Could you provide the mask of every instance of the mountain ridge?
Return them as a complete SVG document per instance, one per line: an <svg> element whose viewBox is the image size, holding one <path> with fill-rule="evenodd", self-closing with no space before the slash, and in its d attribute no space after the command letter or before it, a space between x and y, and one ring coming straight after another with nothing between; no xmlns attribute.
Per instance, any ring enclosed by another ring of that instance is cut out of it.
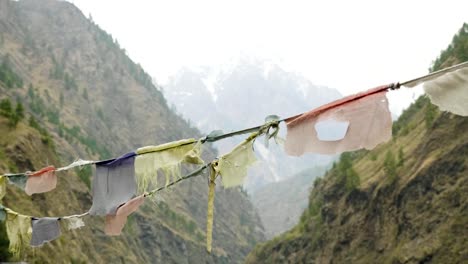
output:
<svg viewBox="0 0 468 264"><path fill-rule="evenodd" d="M8 121L1 121L2 135L7 135L13 140L1 141L0 150L6 158L0 162L2 172L34 171L51 164L56 166L69 164L77 158L96 160L115 157L142 146L153 145L184 138L201 137L200 131L192 127L169 108L163 95L146 72L129 58L116 40L92 21L85 18L79 9L69 2L48 0L40 1L25 0L19 1L0 0L0 61L20 77L22 85L13 85L10 80L12 75L0 75L0 88L0 98L24 105L26 116L16 127L8 127ZM219 262L240 262L257 241L263 239L263 232L259 219L245 194L236 189L225 190L219 187L216 191L213 254L207 254L204 240L208 189L205 179L198 177L183 182L147 201L140 211L131 216L122 237L103 237L101 217L92 217L85 221L87 225L83 230L68 233L25 256L22 260L44 262L56 259L73 262L148 262L187 263L192 261L212 263ZM45 194L35 194L30 197L10 186L8 191L13 193L4 198L5 205L21 213L40 216L61 215L86 211L91 205L89 186L92 181L93 169L75 170L60 176L57 189ZM21 150L21 142L37 145L38 152ZM203 156L205 160L209 160L217 154L212 148L206 147ZM63 195L69 195L64 201L71 207L64 206L59 198ZM71 248L66 247L68 239L75 242ZM74 247L77 254L67 254ZM89 247L97 248L85 255ZM22 134L23 130L31 133Z"/></svg>

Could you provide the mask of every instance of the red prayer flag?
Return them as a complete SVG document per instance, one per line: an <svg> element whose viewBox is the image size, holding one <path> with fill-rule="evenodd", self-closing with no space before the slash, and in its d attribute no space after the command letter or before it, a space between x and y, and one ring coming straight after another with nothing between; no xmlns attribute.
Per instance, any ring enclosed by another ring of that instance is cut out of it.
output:
<svg viewBox="0 0 468 264"><path fill-rule="evenodd" d="M338 154L347 151L351 151L363 148L371 149L381 143L390 139L392 131L392 121L390 112L388 108L388 103L385 93L392 85L386 85L340 99L303 114L290 118L286 120L288 130L285 145L285 150L289 155L298 156L308 152L323 154ZM324 121L328 121L349 122L349 126L343 139L334 141L322 141L317 137L316 124Z"/></svg>

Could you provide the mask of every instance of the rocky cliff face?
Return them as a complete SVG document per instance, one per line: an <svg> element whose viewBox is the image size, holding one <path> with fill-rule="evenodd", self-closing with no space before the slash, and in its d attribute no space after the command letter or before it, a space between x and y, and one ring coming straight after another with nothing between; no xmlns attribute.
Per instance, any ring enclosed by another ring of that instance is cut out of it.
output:
<svg viewBox="0 0 468 264"><path fill-rule="evenodd" d="M343 154L340 160L326 175L323 179L316 180L310 196L308 208L303 213L300 223L288 232L256 248L247 259L246 263L464 263L468 258L468 228L468 134L468 118L441 112L425 97L421 97L394 123L393 140L370 151L362 151ZM448 48L434 64L433 71L465 60L468 55L466 47L468 40L468 25L465 24Z"/></svg>
<svg viewBox="0 0 468 264"><path fill-rule="evenodd" d="M201 136L199 132L170 110L162 94L142 68L131 60L113 38L92 21L85 18L75 6L65 1L18 1L0 0L0 61L8 70L10 78L0 78L0 99L8 98L14 102L21 102L26 108L26 119L15 128L9 127L7 120L0 120L1 134L0 150L3 156L0 165L1 172L13 172L39 169L49 164L65 165L77 158L92 159L113 157L145 145L153 145L184 138ZM147 202L141 211L130 218L129 224L122 236L114 238L103 236L102 221L99 217L91 218L83 230L64 234L60 239L33 251L26 257L27 261L102 262L162 262L166 263L213 262L240 262L258 240L263 238L261 223L245 194L236 189L230 190L217 189L215 208L213 255L207 254L204 248L204 241L207 194L206 179L202 177L188 180L157 196L156 200ZM60 173L58 189L46 194L39 194L29 197L10 187L4 204L21 213L38 216L61 215L86 211L91 205L89 186L91 171ZM204 151L206 160L215 156L215 152L208 148ZM16 76L21 82L12 82L10 76Z"/></svg>

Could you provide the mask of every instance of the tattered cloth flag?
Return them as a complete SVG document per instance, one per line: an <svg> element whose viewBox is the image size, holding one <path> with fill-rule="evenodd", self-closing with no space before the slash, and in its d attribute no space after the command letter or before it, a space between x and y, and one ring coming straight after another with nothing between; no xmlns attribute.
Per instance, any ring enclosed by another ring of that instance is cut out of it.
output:
<svg viewBox="0 0 468 264"><path fill-rule="evenodd" d="M160 169L166 177L166 185L170 183L171 178L176 179L181 177L181 170L180 166L182 162L193 164L204 164L204 161L200 158L201 152L201 142L194 139L186 139L178 141L172 142L156 146L150 146L139 148L136 152L138 155L135 161L135 171L139 192L145 192L149 185L157 186L157 174Z"/></svg>
<svg viewBox="0 0 468 264"><path fill-rule="evenodd" d="M385 93L392 85L386 85L340 99L301 115L290 118L286 120L287 126L287 135L285 145L285 150L289 155L296 156L300 156L307 152L323 154L338 154L347 151L351 151L363 148L372 149L381 143L390 140L392 133L392 121L390 112L388 108L388 103ZM331 121L346 123L349 125L343 139L327 141L321 140L318 136L317 123Z"/></svg>
<svg viewBox="0 0 468 264"><path fill-rule="evenodd" d="M45 243L53 240L60 236L60 229L59 218L55 217L47 217L43 218L32 219L32 238L30 244L31 246L35 247L43 245Z"/></svg>
<svg viewBox="0 0 468 264"><path fill-rule="evenodd" d="M209 253L211 253L212 247L212 237L213 227L214 209L215 187L215 181L217 177L219 172L218 169L218 161L216 160L211 163L210 169L209 182L208 204L207 207L207 219L206 242L206 248Z"/></svg>
<svg viewBox="0 0 468 264"><path fill-rule="evenodd" d="M9 245L9 250L14 256L14 257L18 258L22 255L22 250L30 243L31 239L32 230L31 223L31 217L19 214L5 207L7 213L6 220L6 230L10 244Z"/></svg>
<svg viewBox="0 0 468 264"><path fill-rule="evenodd" d="M31 195L35 193L42 193L50 191L56 188L57 180L55 173L55 166L50 166L42 169L36 172L31 173L26 175L28 176L26 184L25 189L26 194Z"/></svg>
<svg viewBox="0 0 468 264"><path fill-rule="evenodd" d="M256 132L251 134L248 138L238 145L230 152L220 157L216 169L222 177L223 187L228 188L242 185L245 177L247 176L248 167L255 163L257 160L255 154L253 150L253 145L255 140L260 133Z"/></svg>
<svg viewBox="0 0 468 264"><path fill-rule="evenodd" d="M461 116L468 116L468 62L467 62L434 73L424 78L414 80L404 84L403 85L411 88L424 82L424 91L429 97L432 103L438 106L443 111L448 111Z"/></svg>
<svg viewBox="0 0 468 264"><path fill-rule="evenodd" d="M107 215L105 222L105 235L115 236L120 235L129 215L134 212L144 203L145 195L140 195L127 202L118 208L115 215Z"/></svg>
<svg viewBox="0 0 468 264"><path fill-rule="evenodd" d="M135 154L134 152L130 152L114 160L96 163L96 174L93 180L93 203L89 213L92 215L102 215L115 214L118 207L135 196L136 192L135 170L134 166Z"/></svg>
<svg viewBox="0 0 468 264"><path fill-rule="evenodd" d="M82 215L72 215L74 216L69 216L61 218L61 221L65 222L68 230L72 230L80 228L85 226L85 224L83 220L82 219Z"/></svg>
<svg viewBox="0 0 468 264"><path fill-rule="evenodd" d="M4 175L8 178L9 183L14 185L19 188L23 190L25 189L26 184L28 177L26 174L22 173L18 174L8 174Z"/></svg>

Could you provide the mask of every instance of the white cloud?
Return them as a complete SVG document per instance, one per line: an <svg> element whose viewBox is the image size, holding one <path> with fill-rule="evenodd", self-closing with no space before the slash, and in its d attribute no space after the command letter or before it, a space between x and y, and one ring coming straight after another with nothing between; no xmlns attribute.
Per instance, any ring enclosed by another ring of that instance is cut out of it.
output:
<svg viewBox="0 0 468 264"><path fill-rule="evenodd" d="M162 84L182 66L194 67L201 65L219 66L242 54L264 58L275 61L288 70L302 73L314 83L339 89L345 95L386 83L406 80L426 73L432 61L449 43L456 32L467 20L468 1L405 1L401 0L383 1L221 1L200 0L196 1L110 1L78 0L73 2L86 15L90 13L99 25L114 36L134 60L138 62ZM405 100L393 102L399 110L406 104Z"/></svg>

